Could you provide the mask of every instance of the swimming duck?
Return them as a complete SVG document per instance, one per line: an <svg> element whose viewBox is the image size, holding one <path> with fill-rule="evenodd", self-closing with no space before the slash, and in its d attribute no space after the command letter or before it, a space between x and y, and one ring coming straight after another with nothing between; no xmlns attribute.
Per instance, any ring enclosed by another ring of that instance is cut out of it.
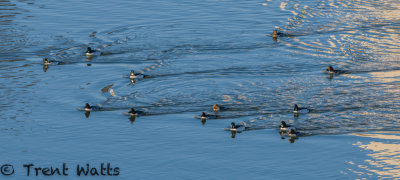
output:
<svg viewBox="0 0 400 180"><path fill-rule="evenodd" d="M131 116L138 116L139 114L143 114L143 112L141 111L137 111L133 109L135 108L130 108L128 112L126 114L130 115Z"/></svg>
<svg viewBox="0 0 400 180"><path fill-rule="evenodd" d="M283 132L287 131L291 129L295 129L289 125L287 125L285 121L281 121L280 127L280 131L284 131Z"/></svg>
<svg viewBox="0 0 400 180"><path fill-rule="evenodd" d="M86 102L84 110L87 111L96 111L100 110L100 107L96 106L91 106L87 103Z"/></svg>
<svg viewBox="0 0 400 180"><path fill-rule="evenodd" d="M139 73L135 73L134 70L131 70L129 77L130 79L143 78L146 76L144 75Z"/></svg>
<svg viewBox="0 0 400 180"><path fill-rule="evenodd" d="M233 122L232 121L230 128L231 131L234 131L239 132L244 131L246 126L244 125L247 125L243 122L242 121L240 125L237 125Z"/></svg>
<svg viewBox="0 0 400 180"><path fill-rule="evenodd" d="M202 120L211 119L215 119L219 117L216 115L212 115L209 113L202 112L200 116L195 116L195 118L198 118Z"/></svg>
<svg viewBox="0 0 400 180"><path fill-rule="evenodd" d="M47 65L52 64L53 61L49 61L47 58L43 58L43 65Z"/></svg>
<svg viewBox="0 0 400 180"><path fill-rule="evenodd" d="M87 47L86 54L86 56L100 55L100 52L96 51L97 50L92 50L91 47Z"/></svg>
<svg viewBox="0 0 400 180"><path fill-rule="evenodd" d="M210 116L208 115L204 112L202 112L201 117L202 120L204 120L208 118Z"/></svg>
<svg viewBox="0 0 400 180"><path fill-rule="evenodd" d="M307 113L311 111L307 108L305 107L298 107L298 106L296 103L294 106L294 111L293 111L295 114L300 113Z"/></svg>
<svg viewBox="0 0 400 180"><path fill-rule="evenodd" d="M137 112L132 108L130 108L128 113L132 116L138 115L137 114Z"/></svg>
<svg viewBox="0 0 400 180"><path fill-rule="evenodd" d="M289 129L288 136L293 137L298 137L299 133L297 132L293 129Z"/></svg>
<svg viewBox="0 0 400 180"><path fill-rule="evenodd" d="M46 66L51 64L55 64L59 65L66 64L63 62L50 60L46 59L48 58L43 58L43 65Z"/></svg>
<svg viewBox="0 0 400 180"><path fill-rule="evenodd" d="M215 111L219 111L221 109L219 105L218 104L214 104L213 107L214 112Z"/></svg>
<svg viewBox="0 0 400 180"><path fill-rule="evenodd" d="M325 70L329 72L328 73L332 74L336 73L340 73L341 71L337 69L335 69L331 66L327 66L329 67Z"/></svg>
<svg viewBox="0 0 400 180"><path fill-rule="evenodd" d="M278 32L275 28L275 30L273 30L272 35L273 38L277 38L278 36L282 34L283 33Z"/></svg>

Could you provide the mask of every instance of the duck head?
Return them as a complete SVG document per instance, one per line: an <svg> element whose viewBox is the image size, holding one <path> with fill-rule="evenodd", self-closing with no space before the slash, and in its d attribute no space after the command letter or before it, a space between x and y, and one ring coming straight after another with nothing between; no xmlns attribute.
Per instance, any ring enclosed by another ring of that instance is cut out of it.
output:
<svg viewBox="0 0 400 180"><path fill-rule="evenodd" d="M135 113L135 110L132 108L130 108L129 111L129 113Z"/></svg>
<svg viewBox="0 0 400 180"><path fill-rule="evenodd" d="M327 66L329 67L325 70L328 71L330 72L335 70L334 69L332 66L331 66Z"/></svg>
<svg viewBox="0 0 400 180"><path fill-rule="evenodd" d="M89 108L90 110L91 106L87 103L85 104L85 108Z"/></svg>
<svg viewBox="0 0 400 180"><path fill-rule="evenodd" d="M295 130L294 129L290 129L288 133L290 134L294 134L295 132Z"/></svg>
<svg viewBox="0 0 400 180"><path fill-rule="evenodd" d="M220 108L218 104L214 104L213 106L213 110L216 111L220 110Z"/></svg>
<svg viewBox="0 0 400 180"><path fill-rule="evenodd" d="M45 64L49 63L48 59L47 58L43 58L43 63Z"/></svg>
<svg viewBox="0 0 400 180"><path fill-rule="evenodd" d="M235 127L235 123L233 122L231 122L231 129L234 129Z"/></svg>
<svg viewBox="0 0 400 180"><path fill-rule="evenodd" d="M273 29L272 35L273 37L277 37L278 35L278 33L276 29L274 31Z"/></svg>
<svg viewBox="0 0 400 180"><path fill-rule="evenodd" d="M134 71L135 70L131 70L130 75L131 76L135 76Z"/></svg>
<svg viewBox="0 0 400 180"><path fill-rule="evenodd" d="M206 116L205 112L202 112L201 117L203 118L207 117Z"/></svg>
<svg viewBox="0 0 400 180"><path fill-rule="evenodd" d="M282 128L286 128L287 126L286 122L285 121L281 121L281 123L280 127Z"/></svg>
<svg viewBox="0 0 400 180"><path fill-rule="evenodd" d="M298 109L298 105L296 103L294 106L294 111L297 111Z"/></svg>
<svg viewBox="0 0 400 180"><path fill-rule="evenodd" d="M86 53L92 53L94 51L90 48L92 47L87 47L87 49Z"/></svg>

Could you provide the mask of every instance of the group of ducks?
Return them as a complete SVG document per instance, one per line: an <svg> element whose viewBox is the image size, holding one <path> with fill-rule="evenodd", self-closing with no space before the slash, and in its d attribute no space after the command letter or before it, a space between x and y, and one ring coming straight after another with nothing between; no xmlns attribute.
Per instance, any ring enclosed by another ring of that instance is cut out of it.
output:
<svg viewBox="0 0 400 180"><path fill-rule="evenodd" d="M91 111L100 111L104 109L100 106L92 106L88 103L86 103L83 109L82 108L78 108L78 110L82 110L86 111L85 112L86 117L89 117ZM58 61L50 60L47 58L43 58L43 63L44 69L47 69L49 65L59 65L64 64L64 62ZM97 56L101 55L101 52L99 50L95 50L90 47L87 47L86 53L86 57L89 59L93 57L93 56ZM144 78L148 75L146 75L138 73L136 73L132 70L128 76L131 81L131 83L135 83L135 79ZM142 111L138 111L133 108L130 108L129 111L124 113L126 115L133 117L133 120L135 116L143 115L145 113Z"/></svg>
<svg viewBox="0 0 400 180"><path fill-rule="evenodd" d="M281 123L279 127L280 132L284 134L286 131L289 137L297 137L299 134L299 132L295 131L295 128L290 126L291 125L287 125L285 121L281 121Z"/></svg>
<svg viewBox="0 0 400 180"><path fill-rule="evenodd" d="M45 73L49 67L49 65L61 65L65 64L65 62L59 61L50 60L47 58L43 58L43 69ZM87 47L86 54L87 59L91 59L92 57L96 55L100 55L101 54L100 51L94 50L89 47ZM87 65L90 66L90 64Z"/></svg>
<svg viewBox="0 0 400 180"><path fill-rule="evenodd" d="M132 69L129 75L129 79L130 79L132 84L135 83L135 79L144 78L148 76L140 73L135 73ZM141 115L145 114L144 113L143 111L138 111L133 108L130 108L129 111L124 113L126 115L133 117ZM85 112L98 111L102 109L101 107L97 106L92 106L87 103L86 102L84 109ZM91 49L91 47L87 47L86 54L87 57L90 58L93 56L102 54L98 51Z"/></svg>
<svg viewBox="0 0 400 180"><path fill-rule="evenodd" d="M100 51L94 50L90 48L92 47L87 47L86 53L86 57L89 58L90 58L96 55L100 55L101 54ZM51 60L48 60L48 58L43 58L43 65L45 66L54 64L59 65L64 64L63 62Z"/></svg>
<svg viewBox="0 0 400 180"><path fill-rule="evenodd" d="M300 134L301 133L297 132L295 128L289 125L284 121L282 121L279 127L280 134L288 132L287 133L288 136L294 138L299 136ZM234 133L239 132L241 132L249 128L245 122L241 122L240 124L236 124L232 121L231 124L229 128L224 128L232 132L232 137L234 137ZM214 104L212 108L215 114L216 115L207 114L204 112L202 112L200 118L204 121L208 118L217 118L217 112L221 110L223 108L217 104ZM305 107L299 107L296 103L294 106L293 112L295 116L298 116L298 114L304 114L310 112L310 109ZM332 77L335 73L336 74L344 73L344 71L338 69L334 69L331 65L327 67L326 72L330 74ZM279 36L283 34L281 33L280 33L276 30L274 30L272 34L273 39L278 37Z"/></svg>
<svg viewBox="0 0 400 180"><path fill-rule="evenodd" d="M297 137L300 133L297 132L295 128L289 125L284 121L282 121L279 127L280 132L282 133L286 133L287 132L288 137ZM204 121L207 119L212 118L218 118L218 115L217 115L220 110L225 110L227 109L217 104L214 104L212 108L212 111L213 109L215 115L203 112L201 114L200 119ZM234 136L234 133L238 132L239 133L249 128L245 122L240 122L240 124L236 124L232 121L231 124L229 128L224 129L232 132L232 136ZM295 103L293 110L294 115L297 116L300 114L305 114L310 112L311 111L309 108L305 107L300 107L296 104Z"/></svg>
<svg viewBox="0 0 400 180"><path fill-rule="evenodd" d="M285 121L282 121L279 127L280 132L287 132L288 136L293 137L297 137L299 134L293 126L287 125ZM212 108L215 115L212 115L208 113L202 112L200 118L204 121L209 118L218 118L217 113L222 110L225 110L225 108L215 103ZM232 121L230 127L225 129L234 132L242 132L248 128L247 124L244 122L239 123L241 124L236 124ZM103 107L97 106L92 106L88 103L86 103L83 110L85 111L87 118L91 111L101 111ZM300 107L295 103L293 112L295 115L302 114L310 112L310 109L304 107ZM129 111L124 113L126 115L133 117L133 118L139 115L143 115L145 113L142 111L137 111L133 108L130 108ZM86 54L87 58L91 58L93 56L102 54L98 50L94 50L90 47L87 47ZM134 83L136 78L143 78L147 76L143 74L136 73L132 70L129 75L130 80ZM335 69L331 66L327 66L329 67L325 70L331 75L336 74L344 72L342 70ZM46 66L53 64L63 64L63 62L55 61L48 60L47 58L43 58L43 65ZM272 37L276 38L283 33L279 33L277 30L273 30Z"/></svg>

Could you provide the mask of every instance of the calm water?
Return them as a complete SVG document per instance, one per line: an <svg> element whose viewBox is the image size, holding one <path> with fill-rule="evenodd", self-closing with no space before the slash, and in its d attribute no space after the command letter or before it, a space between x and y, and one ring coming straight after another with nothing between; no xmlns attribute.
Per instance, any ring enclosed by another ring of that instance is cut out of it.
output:
<svg viewBox="0 0 400 180"><path fill-rule="evenodd" d="M36 177L27 177L23 164L31 163L41 167L61 167L65 162L70 169L68 179L82 179L75 175L75 164L97 166L106 162L121 169L118 177L102 177L104 179L315 179L400 178L400 126L398 117L400 113L400 2L396 0L324 0L305 2L296 0L266 1L252 1L208 0L196 2L186 1L86 1L72 0L58 1L2 0L0 4L0 120L1 164L14 164L15 173L7 179L31 179ZM304 135L294 141L278 134L277 127L282 119L293 125ZM227 108L218 114L219 118L203 122L195 117L204 111L211 113L211 108L216 102ZM233 122L245 121L251 128L233 137L223 129ZM311 113L294 117L292 111L294 103L314 109ZM103 107L103 111L91 112L88 117L80 110L86 102ZM132 83L127 77L131 69L146 74L149 78L139 79ZM131 107L147 113L132 120L123 114ZM101 50L102 55L87 59L84 53L88 46ZM343 70L344 74L330 76L323 71L330 65ZM276 28L287 35L274 40L269 34ZM44 57L63 63L43 66L42 61ZM41 179L50 179L40 174Z"/></svg>

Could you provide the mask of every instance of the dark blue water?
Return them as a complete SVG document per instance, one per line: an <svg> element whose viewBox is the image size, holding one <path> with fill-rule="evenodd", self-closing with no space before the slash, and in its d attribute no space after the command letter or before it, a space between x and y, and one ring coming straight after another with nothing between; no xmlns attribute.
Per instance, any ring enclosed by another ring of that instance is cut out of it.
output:
<svg viewBox="0 0 400 180"><path fill-rule="evenodd" d="M354 1L324 0L312 2L292 1L203 1L199 2L181 1L95 1L87 2L74 0L57 2L35 1L0 1L0 119L1 165L8 163L14 166L15 172L9 179L32 179L35 175L27 176L23 164L31 163L43 167L61 167L64 162L70 167L69 176L63 177L56 175L51 178L81 179L75 173L76 164L100 167L101 162L121 168L118 176L102 178L137 179L316 179L399 178L399 138L400 72L399 55L400 3L396 1ZM296 127L303 137L293 139L280 135L277 127L282 120ZM213 113L211 107L217 103L227 108L218 113L218 118L202 121L197 118L201 112ZM250 129L234 136L225 129L231 122L246 122ZM292 111L294 103L313 110L309 113L295 117ZM101 106L103 110L87 114L80 110L85 103ZM131 69L149 76L133 83L128 77ZM123 115L132 107L146 113L135 118ZM84 55L88 46L101 51L101 55L89 58ZM330 65L345 72L341 74L329 75L323 71ZM46 57L57 62L44 67L41 59ZM273 28L284 34L275 39L271 35ZM40 174L38 178L48 178Z"/></svg>

